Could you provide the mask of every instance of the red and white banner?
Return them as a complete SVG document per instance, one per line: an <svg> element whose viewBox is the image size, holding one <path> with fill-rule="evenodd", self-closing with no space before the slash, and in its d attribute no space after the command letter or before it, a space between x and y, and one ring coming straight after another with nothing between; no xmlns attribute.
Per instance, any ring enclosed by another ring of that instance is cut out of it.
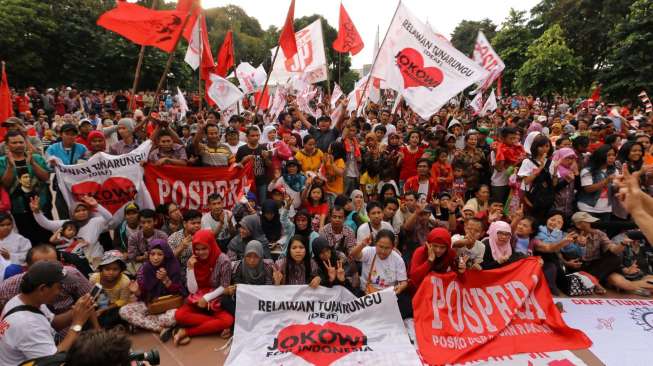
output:
<svg viewBox="0 0 653 366"><path fill-rule="evenodd" d="M480 114L483 107L482 94L483 93L478 93L470 103L469 107L470 106L474 112L474 115L478 115Z"/></svg>
<svg viewBox="0 0 653 366"><path fill-rule="evenodd" d="M65 165L58 159L53 157L58 163L55 169L56 176L59 187L68 206L73 207L74 203L79 201L81 196L92 195L97 201L101 205L116 217L115 223L122 220L123 208L128 202L134 201L142 208L154 208L149 194L143 183L143 168L139 163L147 159L151 146L151 141L147 140L134 150L126 154L120 155L110 155L102 152L94 155L85 162L74 165Z"/></svg>
<svg viewBox="0 0 653 366"><path fill-rule="evenodd" d="M408 10L404 5L400 4L379 52L377 63L372 71L372 76L385 81L385 87L399 91L410 108L425 119L436 113L442 106L458 93L470 85L486 78L488 73L473 61L454 48L451 44L434 33L430 26L423 23Z"/></svg>
<svg viewBox="0 0 653 366"><path fill-rule="evenodd" d="M413 300L416 336L420 354L427 364L438 364L457 363L527 352L545 352L589 348L593 342L582 332L568 327L554 304L537 258L528 258L495 270L481 271L468 271L462 275L454 273L439 274L433 273L423 281Z"/></svg>
<svg viewBox="0 0 653 366"><path fill-rule="evenodd" d="M235 74L239 82L239 86L242 91L246 94L253 93L262 89L265 83L267 76L265 70L261 64L258 68L254 68L249 62L240 63L236 69Z"/></svg>
<svg viewBox="0 0 653 366"><path fill-rule="evenodd" d="M473 60L490 73L488 77L481 81L478 88L473 93L487 90L498 77L505 68L505 65L499 56L492 47L482 31L479 30L473 53Z"/></svg>
<svg viewBox="0 0 653 366"><path fill-rule="evenodd" d="M198 210L203 208L208 209L208 196L213 193L217 193L224 197L225 208L232 208L246 192L249 187L252 176L252 164L247 164L243 167L206 167L208 168L173 166L155 166L147 164L145 168L145 184L156 206L166 203L174 202L183 210L194 209Z"/></svg>
<svg viewBox="0 0 653 366"><path fill-rule="evenodd" d="M493 88L490 94L484 104L482 109L480 113L480 116L484 116L490 112L492 112L496 110L498 106L497 107L496 96Z"/></svg>
<svg viewBox="0 0 653 366"><path fill-rule="evenodd" d="M244 95L242 91L232 83L216 74L212 73L210 75L211 84L207 91L209 98L222 110L226 109L233 105L242 99Z"/></svg>
<svg viewBox="0 0 653 366"><path fill-rule="evenodd" d="M358 298L342 286L311 288L305 285L266 286L238 285L236 298L238 310L236 314L233 342L225 365L272 365L299 366L312 365L319 366L340 365L412 366L421 364L415 349L410 343L399 312L396 295L389 289Z"/></svg>
<svg viewBox="0 0 653 366"><path fill-rule="evenodd" d="M302 74L307 74L306 80L311 84L326 80L327 74L326 60L321 22L319 19L295 33L298 52L291 58L287 59L283 53L279 53L273 67L270 77L270 85L285 84L292 76ZM274 54L276 47L270 51Z"/></svg>

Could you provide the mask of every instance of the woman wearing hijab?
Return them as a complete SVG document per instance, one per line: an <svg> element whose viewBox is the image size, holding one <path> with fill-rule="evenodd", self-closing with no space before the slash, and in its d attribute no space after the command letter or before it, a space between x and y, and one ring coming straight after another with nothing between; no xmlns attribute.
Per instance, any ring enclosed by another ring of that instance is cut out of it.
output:
<svg viewBox="0 0 653 366"><path fill-rule="evenodd" d="M119 311L120 317L134 326L162 333L175 325L175 308L158 315L149 314L147 305L161 296L174 295L184 295L184 288L181 282L180 265L173 252L164 239L153 239L148 246L148 259L138 271L136 281L132 281L129 286L130 291L137 297L138 301L122 306Z"/></svg>
<svg viewBox="0 0 653 366"><path fill-rule="evenodd" d="M290 237L300 235L308 240L308 244L309 256L311 252L311 245L314 239L319 236L317 232L313 230L311 223L312 219L312 215L305 209L303 208L296 212L292 222L292 229L288 232ZM286 253L288 249L286 244L283 249L282 253Z"/></svg>
<svg viewBox="0 0 653 366"><path fill-rule="evenodd" d="M562 148L554 152L552 159L552 173L555 196L554 197L554 209L562 212L565 219L570 219L575 211L575 198L576 178L579 174L577 162L577 155L572 148Z"/></svg>
<svg viewBox="0 0 653 366"><path fill-rule="evenodd" d="M426 237L426 243L417 248L413 254L410 263L410 271L409 275L410 281L410 285L413 291L417 290L426 276L431 272L442 273L446 273L457 269L461 273L467 268L464 264L461 266L456 263L456 253L452 246L451 237L449 231L443 228L433 228Z"/></svg>
<svg viewBox="0 0 653 366"><path fill-rule="evenodd" d="M513 250L511 243L512 235L511 225L503 221L496 221L491 223L488 230L488 237L482 241L486 248L482 265L483 270L499 268L522 258L525 256L524 255Z"/></svg>
<svg viewBox="0 0 653 366"><path fill-rule="evenodd" d="M262 228L260 215L256 214L252 214L243 217L239 224L239 233L229 242L227 255L231 261L236 261L242 259L244 255L245 248L248 242L252 240L257 240L262 243L264 252L264 258L271 258L270 251L267 238Z"/></svg>
<svg viewBox="0 0 653 366"><path fill-rule="evenodd" d="M278 254L286 247L288 239L290 238L288 231L289 221L286 214L285 216L287 220L282 220L279 207L276 201L267 198L262 205L262 214L260 218L261 227L268 243L271 243L272 248L271 250ZM285 221L287 225L281 224Z"/></svg>
<svg viewBox="0 0 653 366"><path fill-rule="evenodd" d="M262 243L256 240L251 240L246 246L244 258L235 265L233 272L233 284L264 285L271 285L273 282L272 277L274 265L272 261L263 257L263 247Z"/></svg>
<svg viewBox="0 0 653 366"><path fill-rule="evenodd" d="M198 230L194 235L192 243L193 251L193 256L189 259L187 267L187 287L190 294L185 304L177 310L175 316L177 324L184 327L178 330L174 336L174 345L184 345L190 343L190 338L195 336L219 333L231 327L234 322L234 317L221 307L219 296L224 295L228 296L234 294L235 288L230 286L231 278L231 262L227 256L220 251L211 229Z"/></svg>

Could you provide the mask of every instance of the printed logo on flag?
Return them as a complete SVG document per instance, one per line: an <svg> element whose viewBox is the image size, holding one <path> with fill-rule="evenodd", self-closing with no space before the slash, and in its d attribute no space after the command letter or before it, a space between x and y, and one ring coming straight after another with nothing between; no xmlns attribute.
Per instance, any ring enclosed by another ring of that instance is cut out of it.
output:
<svg viewBox="0 0 653 366"><path fill-rule="evenodd" d="M177 29L182 23L181 18L176 15L172 14L167 17L163 19L152 19L145 22L149 23L151 28L156 30L156 32L162 36L155 42L158 43L163 42L171 40L174 34Z"/></svg>
<svg viewBox="0 0 653 366"><path fill-rule="evenodd" d="M404 82L404 88L424 86L422 87L432 88L436 87L442 83L444 75L440 69L434 66L428 67L424 67L424 61L422 55L416 50L412 48L405 48L398 53L395 57L396 63L402 75Z"/></svg>
<svg viewBox="0 0 653 366"><path fill-rule="evenodd" d="M300 46L297 53L294 57L285 60L284 65L287 72L303 72L307 67L313 63L313 44L311 36L311 29L307 27L296 33L297 45Z"/></svg>
<svg viewBox="0 0 653 366"><path fill-rule="evenodd" d="M132 181L123 177L110 177L103 182L89 181L85 181L72 185L71 191L76 201L80 201L83 196L93 196L98 202L102 206L112 213L116 212L128 202L133 201L137 193L137 189Z"/></svg>

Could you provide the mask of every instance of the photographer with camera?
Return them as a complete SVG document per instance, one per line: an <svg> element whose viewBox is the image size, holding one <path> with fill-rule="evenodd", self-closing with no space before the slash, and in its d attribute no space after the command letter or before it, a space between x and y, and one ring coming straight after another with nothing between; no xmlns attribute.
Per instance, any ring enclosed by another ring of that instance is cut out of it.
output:
<svg viewBox="0 0 653 366"><path fill-rule="evenodd" d="M154 350L146 352L131 352L132 342L126 334L115 330L110 331L94 330L82 333L76 340L67 352L64 366L129 366L134 365L141 366L158 365L160 362L158 351Z"/></svg>
<svg viewBox="0 0 653 366"><path fill-rule="evenodd" d="M71 346L94 309L92 298L87 294L79 298L70 311L55 316L46 305L53 303L61 291L62 283L66 275L63 265L55 261L40 261L30 266L28 271L22 278L20 286L20 293L7 302L3 309L0 324L0 366L14 366L31 359L51 356L58 352L67 351ZM55 330L59 330L70 327L66 336L57 346L54 338Z"/></svg>

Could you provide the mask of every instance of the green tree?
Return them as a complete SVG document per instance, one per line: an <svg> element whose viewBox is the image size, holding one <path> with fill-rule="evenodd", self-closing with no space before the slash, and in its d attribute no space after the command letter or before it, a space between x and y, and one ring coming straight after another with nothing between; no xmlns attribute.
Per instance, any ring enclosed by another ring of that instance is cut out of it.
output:
<svg viewBox="0 0 653 366"><path fill-rule="evenodd" d="M519 69L526 61L526 52L533 39L532 35L526 25L525 11L519 11L511 8L508 16L501 26L501 28L490 42L503 61L506 66L503 73L503 86L509 92L514 89L514 82L516 73Z"/></svg>
<svg viewBox="0 0 653 366"><path fill-rule="evenodd" d="M563 30L563 34L569 46L580 59L582 64L580 84L586 89L595 80L600 70L605 66L610 44L610 33L618 23L622 22L628 12L629 7L635 0L543 0L531 10L532 19L529 23L534 38L540 37L545 30L558 23Z"/></svg>
<svg viewBox="0 0 653 366"><path fill-rule="evenodd" d="M550 96L560 93L572 93L577 90L581 71L581 61L566 44L561 27L556 24L551 27L529 46L526 53L528 59L517 72L515 84L516 88L522 93L544 96Z"/></svg>
<svg viewBox="0 0 653 366"><path fill-rule="evenodd" d="M603 90L614 100L626 97L634 100L637 94L646 89L649 93L653 92L653 65L650 54L653 49L653 3L649 0L638 0L630 6L630 12L623 22L617 25L615 31L610 34L611 42L610 52L606 61L606 66L601 71L600 79L605 86Z"/></svg>
<svg viewBox="0 0 653 366"><path fill-rule="evenodd" d="M468 56L472 55L477 36L479 30L483 31L487 39L490 40L495 36L497 27L491 20L486 18L480 21L462 20L455 28L451 36L451 43L464 54Z"/></svg>

